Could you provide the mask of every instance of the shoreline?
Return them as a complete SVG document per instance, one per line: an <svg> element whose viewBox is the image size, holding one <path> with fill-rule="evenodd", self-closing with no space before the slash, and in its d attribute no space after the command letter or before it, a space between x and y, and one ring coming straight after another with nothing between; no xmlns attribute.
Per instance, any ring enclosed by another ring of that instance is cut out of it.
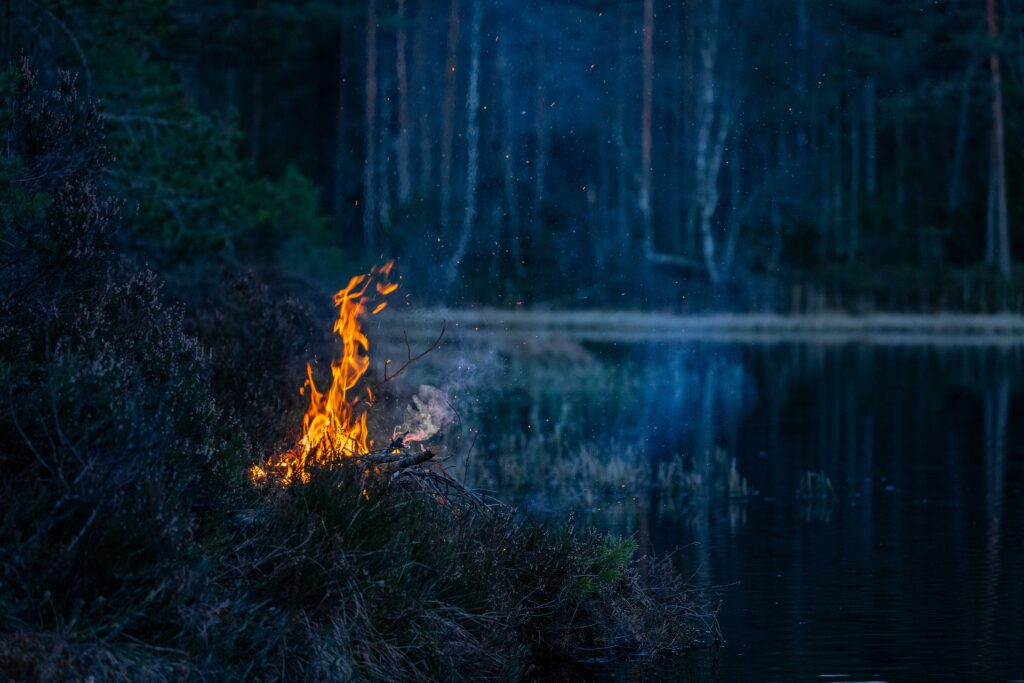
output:
<svg viewBox="0 0 1024 683"><path fill-rule="evenodd" d="M441 321L447 321L448 333L470 330L483 335L502 335L564 336L587 341L697 340L769 343L791 342L956 345L1024 345L1024 316L1012 314L873 314L857 315L837 313L814 315L751 314L737 313L678 314L632 311L583 311L539 310L420 308L394 312L383 327L404 326L414 333L436 331Z"/></svg>

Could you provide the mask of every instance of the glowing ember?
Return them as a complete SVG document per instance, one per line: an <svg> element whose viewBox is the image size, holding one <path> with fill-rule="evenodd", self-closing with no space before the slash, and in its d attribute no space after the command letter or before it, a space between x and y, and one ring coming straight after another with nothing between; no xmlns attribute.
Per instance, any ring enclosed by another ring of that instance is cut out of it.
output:
<svg viewBox="0 0 1024 683"><path fill-rule="evenodd" d="M360 316L369 313L374 316L388 305L381 299L395 291L399 286L389 281L394 262L390 261L381 266L372 268L369 273L353 277L345 287L334 295L334 301L340 312L332 330L342 339L342 355L331 362L332 383L325 393L317 389L313 376L311 365L307 364L307 380L300 392L309 390L309 406L304 416L302 436L295 447L271 457L265 465L254 465L249 472L254 483L273 476L286 484L298 479L304 482L309 480L309 466L369 452L373 444L368 434L366 409L373 403L373 391L367 385L361 390L355 388L369 367L369 342L361 327Z"/></svg>

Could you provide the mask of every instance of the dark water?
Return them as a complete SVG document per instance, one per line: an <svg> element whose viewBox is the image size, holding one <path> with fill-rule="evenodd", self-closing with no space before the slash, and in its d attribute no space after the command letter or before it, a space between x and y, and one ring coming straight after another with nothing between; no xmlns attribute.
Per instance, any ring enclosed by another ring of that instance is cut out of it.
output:
<svg viewBox="0 0 1024 683"><path fill-rule="evenodd" d="M637 535L641 547L661 554L676 551L677 567L696 580L721 586L720 626L726 642L711 673L718 681L819 681L1024 680L1024 350L1017 347L827 344L658 343L588 344L519 358L498 354L502 370L489 381L476 418L484 436L477 455L482 480L541 514L561 515L573 510L612 532ZM647 467L640 486L603 487L578 480L567 494L558 479L573 476L576 450L597 458L627 457ZM703 478L704 493L666 493L652 472L674 457ZM807 472L819 473L831 483L832 496L800 485ZM737 475L747 480L747 496L726 482L733 457ZM516 458L528 460L517 472Z"/></svg>

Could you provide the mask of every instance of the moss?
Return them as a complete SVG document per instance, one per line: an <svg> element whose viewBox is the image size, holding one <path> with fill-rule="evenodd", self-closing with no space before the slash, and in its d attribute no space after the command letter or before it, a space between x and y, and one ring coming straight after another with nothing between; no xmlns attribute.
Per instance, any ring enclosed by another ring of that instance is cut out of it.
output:
<svg viewBox="0 0 1024 683"><path fill-rule="evenodd" d="M596 547L592 555L587 561L590 566L590 573L576 577L572 592L573 599L583 600L598 594L614 589L623 578L631 565L637 546L634 539L622 539L610 538Z"/></svg>

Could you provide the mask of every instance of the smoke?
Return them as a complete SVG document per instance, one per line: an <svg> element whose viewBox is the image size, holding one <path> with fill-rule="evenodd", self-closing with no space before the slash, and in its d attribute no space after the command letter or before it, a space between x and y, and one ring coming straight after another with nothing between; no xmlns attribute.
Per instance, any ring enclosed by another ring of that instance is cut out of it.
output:
<svg viewBox="0 0 1024 683"><path fill-rule="evenodd" d="M405 444L427 441L456 421L457 416L449 401L447 392L430 385L423 384L419 388L417 394L412 397L411 402L405 409L405 421L395 429L394 438L401 438Z"/></svg>

